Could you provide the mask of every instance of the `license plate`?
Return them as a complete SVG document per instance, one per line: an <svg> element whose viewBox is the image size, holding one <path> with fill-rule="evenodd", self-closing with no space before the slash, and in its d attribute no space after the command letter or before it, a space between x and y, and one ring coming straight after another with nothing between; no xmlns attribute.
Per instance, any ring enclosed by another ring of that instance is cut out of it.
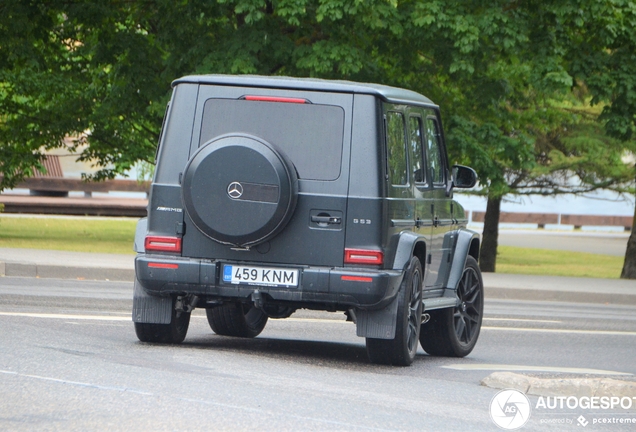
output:
<svg viewBox="0 0 636 432"><path fill-rule="evenodd" d="M231 265L225 264L223 267L223 282L234 284L241 284L267 286L275 286L294 287L298 286L299 271L295 269L273 268Z"/></svg>

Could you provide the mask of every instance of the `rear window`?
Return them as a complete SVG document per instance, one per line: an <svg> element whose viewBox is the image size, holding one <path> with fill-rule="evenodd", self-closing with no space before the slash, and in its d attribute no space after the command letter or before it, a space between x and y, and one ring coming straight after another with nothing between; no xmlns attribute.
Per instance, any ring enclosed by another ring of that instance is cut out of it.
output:
<svg viewBox="0 0 636 432"><path fill-rule="evenodd" d="M238 99L208 99L204 106L203 121L199 146L218 136L229 133L246 133L262 138L284 152L291 160L297 169L299 178L313 180L335 180L339 177L341 164L344 126L344 111L340 106L256 101Z"/></svg>

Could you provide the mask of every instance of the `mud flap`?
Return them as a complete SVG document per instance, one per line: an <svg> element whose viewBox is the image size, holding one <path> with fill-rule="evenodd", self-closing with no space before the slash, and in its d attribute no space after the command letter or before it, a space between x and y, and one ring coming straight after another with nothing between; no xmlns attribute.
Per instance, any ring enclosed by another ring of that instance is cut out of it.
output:
<svg viewBox="0 0 636 432"><path fill-rule="evenodd" d="M383 309L375 310L367 310L355 309L357 336L378 339L395 339L397 314L399 299L403 295L401 291L392 302Z"/></svg>
<svg viewBox="0 0 636 432"><path fill-rule="evenodd" d="M146 293L137 280L134 284L133 305L132 320L137 323L166 324L170 324L172 316L172 307L173 303L171 297L163 297L153 296Z"/></svg>

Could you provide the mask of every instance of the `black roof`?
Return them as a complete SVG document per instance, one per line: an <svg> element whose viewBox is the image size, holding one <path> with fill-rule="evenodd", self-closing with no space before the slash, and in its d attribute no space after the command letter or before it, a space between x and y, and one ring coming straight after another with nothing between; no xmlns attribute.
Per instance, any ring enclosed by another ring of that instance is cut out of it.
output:
<svg viewBox="0 0 636 432"><path fill-rule="evenodd" d="M172 86L183 83L251 87L276 88L285 89L350 93L367 94L377 96L388 102L431 105L435 105L430 99L418 93L408 90L384 85L346 81L309 78L277 77L250 75L190 75L173 81Z"/></svg>

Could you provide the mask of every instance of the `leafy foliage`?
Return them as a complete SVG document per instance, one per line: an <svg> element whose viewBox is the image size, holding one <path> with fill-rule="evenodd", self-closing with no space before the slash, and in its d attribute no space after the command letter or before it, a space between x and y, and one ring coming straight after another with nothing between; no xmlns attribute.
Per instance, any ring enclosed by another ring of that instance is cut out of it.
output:
<svg viewBox="0 0 636 432"><path fill-rule="evenodd" d="M377 82L406 87L427 95L443 108L451 159L474 166L480 176L484 194L496 200L510 193L538 194L571 193L603 187L633 188L634 172L620 160L626 151L635 152L636 100L636 5L632 0L244 0L115 0L103 3L85 0L4 0L0 5L0 170L3 189L39 168L43 150L63 145L64 136L75 136L74 150L103 168L95 176L98 180L126 171L138 161L152 162L164 108L169 96L171 79L193 73L217 73L304 76Z"/></svg>

